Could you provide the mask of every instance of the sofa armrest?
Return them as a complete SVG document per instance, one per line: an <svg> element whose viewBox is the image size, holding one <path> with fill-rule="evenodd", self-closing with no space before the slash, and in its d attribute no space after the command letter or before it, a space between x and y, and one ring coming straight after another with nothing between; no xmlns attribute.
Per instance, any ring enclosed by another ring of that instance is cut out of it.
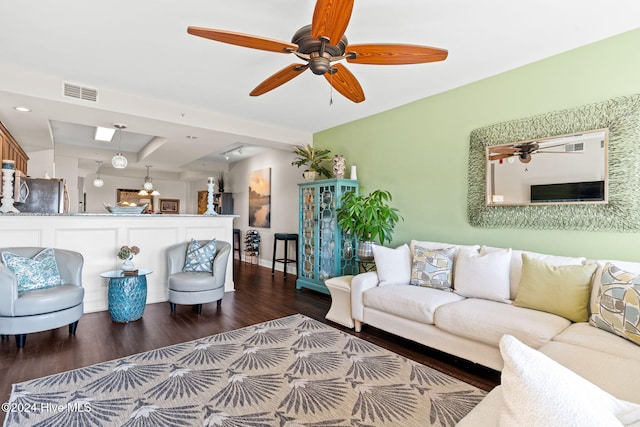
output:
<svg viewBox="0 0 640 427"><path fill-rule="evenodd" d="M378 276L376 272L367 272L354 276L351 282L351 301L352 315L353 319L362 322L363 320L363 293L367 290L377 286L379 282Z"/></svg>

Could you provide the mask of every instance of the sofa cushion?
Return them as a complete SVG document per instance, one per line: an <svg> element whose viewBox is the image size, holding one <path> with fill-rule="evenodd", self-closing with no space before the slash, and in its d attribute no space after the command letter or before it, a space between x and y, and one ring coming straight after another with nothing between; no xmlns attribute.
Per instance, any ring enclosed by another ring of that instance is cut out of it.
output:
<svg viewBox="0 0 640 427"><path fill-rule="evenodd" d="M54 249L50 248L46 248L38 253L32 258L25 257L9 252L2 252L2 259L4 263L15 275L19 293L37 289L58 286L62 284L62 282L56 262Z"/></svg>
<svg viewBox="0 0 640 427"><path fill-rule="evenodd" d="M542 346L539 351L564 366L611 394L619 398L640 404L640 395L638 391L638 378L640 378L640 361L609 354L598 350L556 341L552 341Z"/></svg>
<svg viewBox="0 0 640 427"><path fill-rule="evenodd" d="M411 274L411 283L412 285L429 287L446 291L452 291L453 283L452 279L453 259L456 249L452 247L441 249L424 248L420 246L415 246Z"/></svg>
<svg viewBox="0 0 640 427"><path fill-rule="evenodd" d="M510 274L510 299L515 299L518 293L522 270L522 254L525 253L531 257L539 259L551 265L583 265L587 258L582 257L569 257L543 254L534 252L518 250L512 250L512 254ZM503 250L503 248L492 247L488 246L482 246L480 250L480 254L499 250Z"/></svg>
<svg viewBox="0 0 640 427"><path fill-rule="evenodd" d="M523 344L513 337L506 334L500 342L500 350L504 360L504 367L501 377L501 385L503 392L504 405L500 413L498 425L503 426L610 426L627 424L640 421L640 405L622 400L617 398L541 353Z"/></svg>
<svg viewBox="0 0 640 427"><path fill-rule="evenodd" d="M598 297L595 305L595 309L590 318L590 323L599 328L618 335L636 344L640 344L640 275L635 274L619 268L611 263L607 263L601 270Z"/></svg>
<svg viewBox="0 0 640 427"><path fill-rule="evenodd" d="M217 246L216 239L213 239L203 246L199 241L192 238L187 248L185 263L183 270L185 272L213 272L213 260L215 257L217 250Z"/></svg>
<svg viewBox="0 0 640 427"><path fill-rule="evenodd" d="M608 354L636 360L640 363L640 352L637 345L615 334L603 330L593 326L586 322L574 323L553 338L553 341L561 342L595 350Z"/></svg>
<svg viewBox="0 0 640 427"><path fill-rule="evenodd" d="M387 286L378 286L368 290L363 293L363 303L365 307L371 308L404 318L423 323L434 324L434 313L437 308L465 298L452 292L444 292L433 288L405 285L389 285Z"/></svg>
<svg viewBox="0 0 640 427"><path fill-rule="evenodd" d="M372 247L378 278L381 286L393 284L409 284L411 273L411 260L410 249L406 243L394 249L376 245Z"/></svg>
<svg viewBox="0 0 640 427"><path fill-rule="evenodd" d="M594 273L597 267L594 263L586 265L555 266L523 253L523 266L519 292L513 304L517 306L539 310L559 315L575 322L586 322L589 316L588 310L592 279Z"/></svg>
<svg viewBox="0 0 640 427"><path fill-rule="evenodd" d="M510 284L509 280L511 256L511 249L506 249L483 254L469 248L460 248L455 268L455 292L466 297L473 297L487 299L502 302L508 302L510 297Z"/></svg>
<svg viewBox="0 0 640 427"><path fill-rule="evenodd" d="M28 316L54 312L70 308L78 305L83 302L84 292L84 288L74 285L65 284L58 286L46 288L42 288L24 292L20 294L18 299L14 303L14 316Z"/></svg>
<svg viewBox="0 0 640 427"><path fill-rule="evenodd" d="M531 347L536 348L549 341L556 335L571 324L569 320L553 314L532 310L494 301L473 298L469 298L455 303L440 306L435 312L435 325L446 332L497 347L500 339L505 334L512 335Z"/></svg>

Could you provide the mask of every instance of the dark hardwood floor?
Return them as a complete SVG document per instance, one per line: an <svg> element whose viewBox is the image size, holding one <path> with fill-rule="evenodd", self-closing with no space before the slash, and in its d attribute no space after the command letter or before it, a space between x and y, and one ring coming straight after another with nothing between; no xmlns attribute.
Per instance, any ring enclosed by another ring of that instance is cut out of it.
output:
<svg viewBox="0 0 640 427"><path fill-rule="evenodd" d="M200 316L189 306L178 306L175 313L171 315L168 302L147 305L143 318L132 323L122 324L112 322L107 311L87 314L81 318L76 336L70 336L66 327L28 335L24 349L17 349L14 337L0 342L0 402L8 402L12 384L113 359L218 333L293 314L300 313L379 345L406 357L437 369L485 390L490 390L499 383L499 373L467 362L365 325L362 332L358 333L329 321L324 318L331 301L329 296L305 289L295 290L295 275L290 275L284 280L282 272L277 271L273 278L269 269L235 260L235 292L226 294L220 307L213 303L204 305Z"/></svg>

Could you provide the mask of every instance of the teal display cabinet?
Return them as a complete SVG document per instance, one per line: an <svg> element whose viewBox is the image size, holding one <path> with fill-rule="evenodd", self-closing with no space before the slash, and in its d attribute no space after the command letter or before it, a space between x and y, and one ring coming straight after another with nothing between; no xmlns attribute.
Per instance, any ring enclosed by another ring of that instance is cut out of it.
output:
<svg viewBox="0 0 640 427"><path fill-rule="evenodd" d="M298 278L296 284L297 289L306 288L328 294L330 294L324 283L325 279L345 275L354 275L358 273L358 266L356 261L357 239L346 234L338 227L336 210L341 206L341 201L344 195L349 192L358 193L358 181L354 180L336 178L308 182L299 184L299 229Z"/></svg>

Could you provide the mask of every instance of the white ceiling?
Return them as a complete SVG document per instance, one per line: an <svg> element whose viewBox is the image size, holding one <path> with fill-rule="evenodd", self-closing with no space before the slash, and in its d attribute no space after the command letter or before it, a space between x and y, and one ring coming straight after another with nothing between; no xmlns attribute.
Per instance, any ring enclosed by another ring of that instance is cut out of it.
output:
<svg viewBox="0 0 640 427"><path fill-rule="evenodd" d="M27 151L50 149L55 139L56 154L80 157L81 168L95 169L95 160L109 160L117 150L117 140L106 146L96 146L90 129L97 125L127 124L121 146L134 170L151 164L155 171L174 172L181 180L205 171L227 167L221 153L241 144L246 146L243 156L269 148L289 150L292 144L311 142L313 133L438 93L639 27L640 3L636 0L542 0L536 1L490 0L486 1L380 0L356 1L346 35L351 43L404 43L428 45L450 50L446 62L399 66L347 65L362 85L367 100L356 105L332 90L324 78L309 72L258 98L247 95L261 81L291 63L300 62L293 56L227 45L186 34L189 25L229 30L288 41L297 29L310 22L315 4L314 0L195 0L182 3L174 0L101 1L71 0L24 0L0 2L0 119ZM69 99L62 96L63 81L98 90L98 102ZM32 113L19 113L12 108L21 104L30 107ZM146 136L148 142L135 144L133 139Z"/></svg>

